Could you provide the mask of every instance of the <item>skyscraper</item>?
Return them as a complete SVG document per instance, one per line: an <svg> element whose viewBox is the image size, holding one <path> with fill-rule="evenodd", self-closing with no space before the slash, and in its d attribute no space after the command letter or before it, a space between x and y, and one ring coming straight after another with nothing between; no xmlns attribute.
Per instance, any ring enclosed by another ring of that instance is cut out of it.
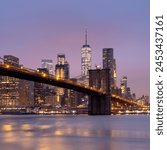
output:
<svg viewBox="0 0 167 150"><path fill-rule="evenodd" d="M110 86L111 92L116 86L116 62L113 55L113 48L104 48L103 51L103 69L110 69Z"/></svg>
<svg viewBox="0 0 167 150"><path fill-rule="evenodd" d="M0 105L6 107L4 106L9 106L13 107L18 106L33 106L34 104L34 91L33 93L34 83L31 81L29 81L15 78L6 76L1 76L0 79ZM19 58L16 57L11 55L5 55L4 58L4 63L7 64L18 67L22 66L19 63Z"/></svg>
<svg viewBox="0 0 167 150"><path fill-rule="evenodd" d="M54 99L55 95L53 93L55 92L53 92L55 88L54 86L44 84L42 85L41 83L41 88L43 85L43 90L45 94L44 98L44 102L47 106L48 105L54 106ZM52 75L54 74L53 65L53 60L49 59L42 59L41 62L41 68L43 69L47 69L48 73ZM40 86L37 85L39 88L40 90ZM45 70L46 74L47 74L47 73ZM42 94L41 95L42 97Z"/></svg>
<svg viewBox="0 0 167 150"><path fill-rule="evenodd" d="M4 55L4 63L9 64L15 66L19 66L19 58L16 57L11 55Z"/></svg>
<svg viewBox="0 0 167 150"><path fill-rule="evenodd" d="M49 59L42 59L41 62L41 68L45 68L50 72L48 73L53 75L54 71L53 70L53 61Z"/></svg>
<svg viewBox="0 0 167 150"><path fill-rule="evenodd" d="M5 76L1 76L0 83L0 105L3 106L19 106L19 79L11 77ZM9 64L15 66L19 66L19 58L16 57L11 55L5 55L4 58L4 62L5 64Z"/></svg>
<svg viewBox="0 0 167 150"><path fill-rule="evenodd" d="M57 57L57 63L55 67L55 74L57 79L68 79L69 77L69 65L65 58L65 54L58 54Z"/></svg>
<svg viewBox="0 0 167 150"><path fill-rule="evenodd" d="M127 97L127 78L128 77L124 76L121 81L121 87L120 85L121 89L121 92L123 97Z"/></svg>
<svg viewBox="0 0 167 150"><path fill-rule="evenodd" d="M34 105L37 106L41 106L45 104L46 96L46 90L48 86L49 85L47 85L43 83L34 82ZM42 73L42 72L46 74L48 74L49 73L47 68L38 68L37 71Z"/></svg>
<svg viewBox="0 0 167 150"><path fill-rule="evenodd" d="M20 79L19 82L19 105L22 106L34 106L34 82L32 81L24 80Z"/></svg>
<svg viewBox="0 0 167 150"><path fill-rule="evenodd" d="M65 54L58 54L57 57L57 63L55 67L55 73L56 79L69 79L69 63L66 61ZM57 101L57 104L62 104L60 105L64 106L66 102L65 102L68 95L68 90L66 89L60 88L56 88L56 92L57 96L56 95L57 99L56 97Z"/></svg>
<svg viewBox="0 0 167 150"><path fill-rule="evenodd" d="M82 46L81 51L81 75L83 79L84 77L87 81L87 85L88 84L89 72L87 71L91 69L91 48L89 44L88 46L87 39L87 29L85 32L85 44Z"/></svg>
<svg viewBox="0 0 167 150"><path fill-rule="evenodd" d="M114 84L113 85L115 89L117 85L116 86L117 78L116 65L116 60L114 58L113 63L113 72Z"/></svg>

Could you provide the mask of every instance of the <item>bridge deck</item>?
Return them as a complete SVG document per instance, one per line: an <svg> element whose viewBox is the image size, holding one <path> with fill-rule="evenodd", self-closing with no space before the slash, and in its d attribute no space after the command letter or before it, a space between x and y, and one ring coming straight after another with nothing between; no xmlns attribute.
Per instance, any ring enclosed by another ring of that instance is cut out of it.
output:
<svg viewBox="0 0 167 150"><path fill-rule="evenodd" d="M36 70L28 69L30 68L20 67L12 66L8 64L0 64L0 75L13 77L21 79L43 83L64 88L72 89L73 90L84 93L89 95L96 94L101 95L105 95L106 93L101 89L96 89L98 88L88 86L81 83L75 82L71 81L73 80L61 79L56 79L56 77L52 75L47 75L49 74L39 72Z"/></svg>
<svg viewBox="0 0 167 150"><path fill-rule="evenodd" d="M80 92L90 95L106 95L106 92L101 89L96 89L98 88L88 86L81 83L75 82L74 81L65 79L66 80L60 79L56 79L56 77L52 75L47 75L49 74L39 72L36 70L31 69L24 67L10 66L12 65L0 63L0 75L13 77L21 79L23 79L31 81L38 82L60 87L74 90ZM120 102L129 104L134 105L136 105L140 107L144 107L136 102L129 100L127 100L119 96L115 95L111 95L111 100L115 100Z"/></svg>

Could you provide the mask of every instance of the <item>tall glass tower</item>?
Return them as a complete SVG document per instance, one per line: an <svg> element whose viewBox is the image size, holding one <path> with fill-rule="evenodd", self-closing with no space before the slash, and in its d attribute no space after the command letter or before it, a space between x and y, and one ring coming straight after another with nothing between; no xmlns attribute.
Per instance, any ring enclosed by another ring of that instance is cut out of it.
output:
<svg viewBox="0 0 167 150"><path fill-rule="evenodd" d="M88 46L87 39L87 29L85 32L85 44L82 46L81 51L81 75L83 78L88 79L89 77L88 69L89 71L91 68L91 48L89 44Z"/></svg>
<svg viewBox="0 0 167 150"><path fill-rule="evenodd" d="M53 75L54 70L53 72L53 61L49 59L42 59L41 62L41 67L43 68L45 68L50 72L48 73Z"/></svg>
<svg viewBox="0 0 167 150"><path fill-rule="evenodd" d="M60 54L57 55L57 63L55 67L55 73L56 79L69 79L69 64L66 60L65 54L60 53ZM59 103L61 106L65 106L63 105L67 104L68 100L68 90L66 89L61 88L57 87L56 90L56 102L57 106Z"/></svg>
<svg viewBox="0 0 167 150"><path fill-rule="evenodd" d="M55 67L55 74L57 79L68 79L69 77L69 63L66 61L65 54L58 54L57 57L57 63Z"/></svg>
<svg viewBox="0 0 167 150"><path fill-rule="evenodd" d="M116 60L114 58L114 54L113 56L114 51L113 48L103 48L103 69L110 69L110 80L111 92L113 88L116 87L116 77L117 79L116 70Z"/></svg>
<svg viewBox="0 0 167 150"><path fill-rule="evenodd" d="M122 95L123 97L127 97L127 78L128 77L124 76L121 81L121 89Z"/></svg>

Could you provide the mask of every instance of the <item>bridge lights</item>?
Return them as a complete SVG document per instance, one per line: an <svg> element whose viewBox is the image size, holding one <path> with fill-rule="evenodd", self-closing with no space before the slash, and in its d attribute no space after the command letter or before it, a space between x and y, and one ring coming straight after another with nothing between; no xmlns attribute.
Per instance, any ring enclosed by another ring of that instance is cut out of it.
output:
<svg viewBox="0 0 167 150"><path fill-rule="evenodd" d="M103 91L102 87L101 89L100 87L100 91Z"/></svg>
<svg viewBox="0 0 167 150"><path fill-rule="evenodd" d="M5 65L6 68L10 68L10 65L8 64Z"/></svg>
<svg viewBox="0 0 167 150"><path fill-rule="evenodd" d="M42 73L42 77L46 77L47 76L46 73Z"/></svg>

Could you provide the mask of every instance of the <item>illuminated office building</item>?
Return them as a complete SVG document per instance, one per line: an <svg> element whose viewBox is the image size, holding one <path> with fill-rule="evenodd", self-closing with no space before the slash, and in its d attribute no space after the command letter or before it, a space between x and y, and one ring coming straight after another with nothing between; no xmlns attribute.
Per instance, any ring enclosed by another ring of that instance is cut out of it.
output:
<svg viewBox="0 0 167 150"><path fill-rule="evenodd" d="M69 63L66 61L65 54L58 54L57 57L57 63L55 67L55 73L56 79L69 79ZM68 97L68 90L66 89L61 88L57 87L56 90L56 102L57 104L61 104L63 106L65 105Z"/></svg>
<svg viewBox="0 0 167 150"><path fill-rule="evenodd" d="M85 44L82 46L81 51L81 75L83 79L85 79L84 83L85 82L87 84L88 84L89 76L89 72L87 71L91 69L91 48L89 44L88 46L87 39L87 31L86 29L85 36Z"/></svg>
<svg viewBox="0 0 167 150"><path fill-rule="evenodd" d="M121 86L120 84L121 92L123 97L127 97L127 78L128 77L124 76L121 81Z"/></svg>
<svg viewBox="0 0 167 150"><path fill-rule="evenodd" d="M0 79L0 106L19 106L19 79L11 77L5 76L1 76ZM19 66L19 59L17 57L10 55L5 55L3 59L4 59L4 63L7 64L15 66Z"/></svg>
<svg viewBox="0 0 167 150"><path fill-rule="evenodd" d="M19 104L19 79L13 78L6 76L1 76L0 87L0 105L3 106L18 106Z"/></svg>
<svg viewBox="0 0 167 150"><path fill-rule="evenodd" d="M127 87L127 91L126 96L127 99L132 99L131 91L130 87Z"/></svg>
<svg viewBox="0 0 167 150"><path fill-rule="evenodd" d="M113 74L114 82L113 87L116 88L117 77L116 68L116 61L117 60L113 59Z"/></svg>
<svg viewBox="0 0 167 150"><path fill-rule="evenodd" d="M47 105L54 106L54 102L55 96L53 90L54 92L55 87L50 85L45 85L45 95L46 93L45 98L45 104ZM53 60L49 59L42 59L41 62L41 68L43 68L47 69L49 74L52 75L54 74L53 65Z"/></svg>
<svg viewBox="0 0 167 150"><path fill-rule="evenodd" d="M67 106L74 107L72 108L77 107L77 96L78 92L71 89L69 91L69 104L68 102L69 105ZM77 79L74 78L70 79L70 80L75 83L76 81L77 83Z"/></svg>
<svg viewBox="0 0 167 150"><path fill-rule="evenodd" d="M34 83L33 81L23 80L20 79L19 82L19 105L22 106L34 106Z"/></svg>
<svg viewBox="0 0 167 150"><path fill-rule="evenodd" d="M35 82L34 85L34 105L37 106L41 106L45 104L46 95L46 91L47 85L43 83L41 83ZM42 72L46 74L48 74L49 73L47 69L45 68L38 68L38 70L37 68L38 72L42 73Z"/></svg>
<svg viewBox="0 0 167 150"><path fill-rule="evenodd" d="M53 75L54 71L53 70L53 61L49 59L42 59L41 62L41 68L45 68L50 72L48 73Z"/></svg>
<svg viewBox="0 0 167 150"><path fill-rule="evenodd" d="M15 78L6 76L0 76L0 106L5 107L5 106L9 107L26 106L33 106L34 104L34 82L20 79ZM19 67L21 66L19 63L19 58L16 57L11 55L5 55L4 58L4 63L13 66Z"/></svg>
<svg viewBox="0 0 167 150"><path fill-rule="evenodd" d="M4 63L7 64L14 65L12 66L17 66L18 68L19 64L19 58L16 57L11 55L4 55L4 59L3 57L4 61Z"/></svg>
<svg viewBox="0 0 167 150"><path fill-rule="evenodd" d="M114 59L113 52L113 48L104 48L103 51L103 69L110 69L110 88L112 92L113 88L116 88L116 81L117 77L116 70L116 60Z"/></svg>
<svg viewBox="0 0 167 150"><path fill-rule="evenodd" d="M57 57L57 63L55 67L55 75L57 79L68 79L69 77L69 65L65 58L65 54L58 54Z"/></svg>

